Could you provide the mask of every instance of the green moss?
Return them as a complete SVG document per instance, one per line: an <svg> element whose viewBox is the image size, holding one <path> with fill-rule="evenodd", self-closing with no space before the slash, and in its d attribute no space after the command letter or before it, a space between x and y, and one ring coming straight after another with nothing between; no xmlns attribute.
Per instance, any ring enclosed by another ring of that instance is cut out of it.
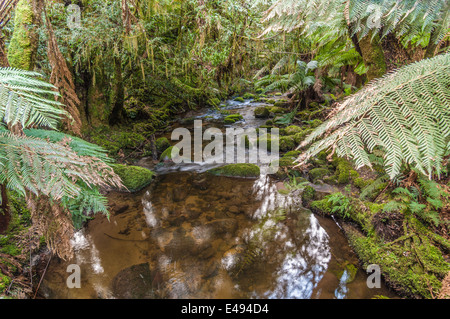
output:
<svg viewBox="0 0 450 319"><path fill-rule="evenodd" d="M279 100L280 101L276 101L274 104L275 107L281 107L283 108L288 106L288 102L283 100Z"/></svg>
<svg viewBox="0 0 450 319"><path fill-rule="evenodd" d="M281 96L284 95L280 92L277 92L273 95L276 96Z"/></svg>
<svg viewBox="0 0 450 319"><path fill-rule="evenodd" d="M171 146L171 145L168 139L164 137L160 137L162 138L158 138L155 142L155 145L158 152L161 153L165 151L165 150Z"/></svg>
<svg viewBox="0 0 450 319"><path fill-rule="evenodd" d="M172 160L172 151L176 152L175 153L175 154L179 153L180 149L179 148L175 146L172 146L168 148L161 154L160 159L162 161Z"/></svg>
<svg viewBox="0 0 450 319"><path fill-rule="evenodd" d="M350 243L365 267L371 264L375 264L379 265L382 273L387 282L396 287L409 296L419 296L427 298L431 298L430 287L434 287L436 294L441 286L441 282L434 274L424 271L418 262L417 258L408 245L387 247L381 242L374 237L367 237L360 234L355 230L347 227L345 229Z"/></svg>
<svg viewBox="0 0 450 319"><path fill-rule="evenodd" d="M292 157L297 158L302 152L298 150L292 150L294 151L290 151L285 154L284 153L284 157Z"/></svg>
<svg viewBox="0 0 450 319"><path fill-rule="evenodd" d="M224 123L227 124L232 124L238 121L243 120L243 116L241 114L235 113L237 114L232 114L224 118Z"/></svg>
<svg viewBox="0 0 450 319"><path fill-rule="evenodd" d="M301 132L294 135L294 140L296 144L299 144L314 130L310 129L306 129Z"/></svg>
<svg viewBox="0 0 450 319"><path fill-rule="evenodd" d="M251 93L245 93L243 97L243 99L254 99L255 97L255 95Z"/></svg>
<svg viewBox="0 0 450 319"><path fill-rule="evenodd" d="M302 128L298 126L292 125L293 126L289 126L284 129L285 135L293 135L304 132Z"/></svg>
<svg viewBox="0 0 450 319"><path fill-rule="evenodd" d="M230 164L225 166L208 170L208 172L214 175L232 177L254 177L256 178L260 176L260 169L257 165L251 164Z"/></svg>
<svg viewBox="0 0 450 319"><path fill-rule="evenodd" d="M324 198L321 200L314 201L310 203L310 208L313 212L318 213L324 215L331 215L332 213L332 206L331 202L329 202L327 198Z"/></svg>
<svg viewBox="0 0 450 319"><path fill-rule="evenodd" d="M268 107L270 112L270 113L277 114L281 114L286 113L286 110L283 108L276 106L271 106L273 107Z"/></svg>
<svg viewBox="0 0 450 319"><path fill-rule="evenodd" d="M279 138L279 150L283 152L292 150L296 148L298 146L295 141L293 137L289 136L284 136Z"/></svg>
<svg viewBox="0 0 450 319"><path fill-rule="evenodd" d="M235 101L240 102L245 102L244 98L242 97L237 97L233 100Z"/></svg>
<svg viewBox="0 0 450 319"><path fill-rule="evenodd" d="M219 107L220 105L220 99L216 98L212 98L210 99L209 99L207 103L211 106L215 107Z"/></svg>
<svg viewBox="0 0 450 319"><path fill-rule="evenodd" d="M313 183L314 183L318 180L330 174L330 172L328 169L322 168L314 168L309 171L309 174Z"/></svg>
<svg viewBox="0 0 450 319"><path fill-rule="evenodd" d="M37 46L37 36L34 25L34 17L32 1L30 0L20 0L17 5L15 10L14 29L13 36L12 36L8 50L8 60L11 67L32 71L34 69Z"/></svg>
<svg viewBox="0 0 450 319"><path fill-rule="evenodd" d="M134 192L138 191L147 186L151 183L154 173L146 168L141 167L124 165L118 164L114 164L113 167L115 173L120 176L124 185L130 192Z"/></svg>
<svg viewBox="0 0 450 319"><path fill-rule="evenodd" d="M388 177L389 176L385 175L380 177L373 182L369 184L361 190L360 199L364 201L374 201L378 196L386 187L388 184Z"/></svg>
<svg viewBox="0 0 450 319"><path fill-rule="evenodd" d="M322 124L323 122L321 120L317 119L314 120L309 123L309 126L314 129L315 128L316 128Z"/></svg>
<svg viewBox="0 0 450 319"><path fill-rule="evenodd" d="M375 181L371 179L365 179L360 177L356 177L353 181L354 186L355 186L361 190L363 189L367 186L373 183Z"/></svg>
<svg viewBox="0 0 450 319"><path fill-rule="evenodd" d="M266 107L257 107L256 109L255 107L254 114L255 118L268 118L270 114L270 112L268 108Z"/></svg>
<svg viewBox="0 0 450 319"><path fill-rule="evenodd" d="M0 295L4 293L9 286L11 282L11 280L8 276L4 275L0 270Z"/></svg>
<svg viewBox="0 0 450 319"><path fill-rule="evenodd" d="M316 193L316 190L311 186L309 185L305 187L302 193L302 203L304 206L309 204L314 198Z"/></svg>

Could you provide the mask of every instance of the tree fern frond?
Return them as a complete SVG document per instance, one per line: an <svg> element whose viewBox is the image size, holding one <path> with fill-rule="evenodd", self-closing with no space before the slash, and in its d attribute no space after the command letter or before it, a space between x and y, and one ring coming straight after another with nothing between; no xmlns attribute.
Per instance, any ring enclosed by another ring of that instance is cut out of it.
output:
<svg viewBox="0 0 450 319"><path fill-rule="evenodd" d="M299 147L304 147L313 143L299 161L303 163L311 157L323 150L334 146L339 155L354 159L358 166L371 166L367 152L371 152L377 147L381 147L385 152L385 168L392 179L400 173L402 163L406 163L426 175L430 176L434 173L440 174L442 167L442 160L448 149L450 133L450 53L410 64L371 82L368 86L346 99L339 105L327 121L317 128ZM319 138L323 139L314 143Z"/></svg>
<svg viewBox="0 0 450 319"><path fill-rule="evenodd" d="M60 108L62 104L49 98L58 94L53 91L53 86L43 81L36 79L40 74L33 72L9 68L0 68L0 117L7 125L14 125L20 123L23 127L27 127L31 125L43 126L55 129L62 116L67 116L67 113Z"/></svg>

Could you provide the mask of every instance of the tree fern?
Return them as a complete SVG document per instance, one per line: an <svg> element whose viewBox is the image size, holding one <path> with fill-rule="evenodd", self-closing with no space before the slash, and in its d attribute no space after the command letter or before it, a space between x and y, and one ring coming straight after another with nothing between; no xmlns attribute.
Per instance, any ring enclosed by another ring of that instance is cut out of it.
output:
<svg viewBox="0 0 450 319"><path fill-rule="evenodd" d="M301 164L325 149L332 148L338 155L353 159L358 167L367 166L372 167L369 155L377 146L381 147L385 153L384 165L389 176L393 178L399 174L403 163L407 163L429 177L434 173L440 174L442 169L442 159L449 147L450 127L450 53L411 64L374 81L357 93L343 101L336 109L329 120L317 128L300 146L304 147L315 142L299 160Z"/></svg>
<svg viewBox="0 0 450 319"><path fill-rule="evenodd" d="M7 125L15 125L19 123L25 128L32 125L36 125L56 129L58 123L62 116L68 116L67 112L61 109L61 104L54 100L48 98L57 95L53 90L54 86L38 79L41 75L38 73L10 68L0 68L0 116Z"/></svg>

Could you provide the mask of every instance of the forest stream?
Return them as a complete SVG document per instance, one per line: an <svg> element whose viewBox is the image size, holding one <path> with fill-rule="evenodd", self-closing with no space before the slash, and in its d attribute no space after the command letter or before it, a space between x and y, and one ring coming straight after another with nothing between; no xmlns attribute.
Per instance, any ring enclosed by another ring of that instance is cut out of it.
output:
<svg viewBox="0 0 450 319"><path fill-rule="evenodd" d="M52 258L39 292L47 298L231 298L323 299L338 298L364 299L378 296L397 297L382 283L381 288L367 288L368 275L359 267L357 257L349 245L337 221L319 216L302 207L300 197L293 192L288 195L279 192L280 183L265 174L256 179L217 176L207 173L205 165L159 165L152 167L157 176L151 185L136 193L113 192L108 194L111 215L109 219L99 214L77 233L72 242L76 256L68 261ZM257 127L264 123L253 116L254 108L262 105L246 99L243 104L228 100L226 110L240 113L245 119L231 125L241 127ZM69 289L66 284L69 264L78 264L81 269L81 288ZM220 126L216 120L224 117L216 111L211 109L194 114L206 126ZM147 166L152 160L143 158L136 165Z"/></svg>

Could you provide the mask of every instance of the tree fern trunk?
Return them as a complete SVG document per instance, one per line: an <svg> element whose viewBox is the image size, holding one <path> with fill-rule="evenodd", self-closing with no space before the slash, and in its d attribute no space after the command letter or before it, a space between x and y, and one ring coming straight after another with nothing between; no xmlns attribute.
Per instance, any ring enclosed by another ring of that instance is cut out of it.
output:
<svg viewBox="0 0 450 319"><path fill-rule="evenodd" d="M123 82L121 61L119 57L114 57L114 66L115 70L113 92L112 104L113 108L109 117L109 124L114 125L120 123L124 118L124 86Z"/></svg>
<svg viewBox="0 0 450 319"><path fill-rule="evenodd" d="M41 22L40 15L42 11L42 0L20 0L17 5L15 11L14 28L14 32L9 45L8 54L8 60L11 67L19 68L25 70L34 70L39 37L38 28Z"/></svg>
<svg viewBox="0 0 450 319"><path fill-rule="evenodd" d="M366 67L368 68L367 77L369 81L376 78L383 76L386 72L387 68L383 51L380 42L378 35L372 40L372 32L369 32L369 34L363 38L359 40L358 45L364 61Z"/></svg>
<svg viewBox="0 0 450 319"><path fill-rule="evenodd" d="M0 184L1 200L1 207L2 211L0 214L0 234L4 234L8 228L10 221L11 217L9 204L6 187L4 184Z"/></svg>

